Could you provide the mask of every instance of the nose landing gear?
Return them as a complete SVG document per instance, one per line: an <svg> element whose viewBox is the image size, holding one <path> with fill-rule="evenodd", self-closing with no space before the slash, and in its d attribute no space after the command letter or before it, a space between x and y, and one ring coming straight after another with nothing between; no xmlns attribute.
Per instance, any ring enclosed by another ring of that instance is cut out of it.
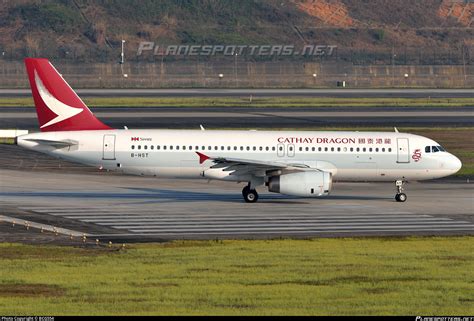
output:
<svg viewBox="0 0 474 321"><path fill-rule="evenodd" d="M403 186L404 182L401 180L397 180L396 183L397 193L395 196L395 200L398 202L404 202L407 200L407 196L404 192L403 194Z"/></svg>

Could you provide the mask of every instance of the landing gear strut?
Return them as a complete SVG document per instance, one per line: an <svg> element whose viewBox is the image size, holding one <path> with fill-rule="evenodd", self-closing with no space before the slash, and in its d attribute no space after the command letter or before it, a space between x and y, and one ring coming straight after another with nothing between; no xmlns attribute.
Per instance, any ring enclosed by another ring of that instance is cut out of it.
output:
<svg viewBox="0 0 474 321"><path fill-rule="evenodd" d="M257 202L258 198L258 194L256 190L255 189L251 189L250 184L246 186L245 186L242 191L243 199L244 197L245 202L250 203L252 203Z"/></svg>
<svg viewBox="0 0 474 321"><path fill-rule="evenodd" d="M401 180L397 180L396 183L397 193L395 196L395 200L398 202L404 202L407 200L407 196L404 192L403 194L403 186L404 182Z"/></svg>

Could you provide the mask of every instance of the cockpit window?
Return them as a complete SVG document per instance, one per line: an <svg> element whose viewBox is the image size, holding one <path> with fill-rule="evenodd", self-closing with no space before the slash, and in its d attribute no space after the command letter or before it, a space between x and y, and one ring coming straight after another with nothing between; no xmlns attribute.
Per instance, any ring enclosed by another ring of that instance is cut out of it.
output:
<svg viewBox="0 0 474 321"><path fill-rule="evenodd" d="M425 152L427 153L434 152L432 153L441 152L445 152L446 150L441 146L425 146Z"/></svg>

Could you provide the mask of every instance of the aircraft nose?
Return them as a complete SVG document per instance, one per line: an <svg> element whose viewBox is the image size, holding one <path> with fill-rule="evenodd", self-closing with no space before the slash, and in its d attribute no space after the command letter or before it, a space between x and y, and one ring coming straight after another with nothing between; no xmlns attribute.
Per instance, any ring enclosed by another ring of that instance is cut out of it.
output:
<svg viewBox="0 0 474 321"><path fill-rule="evenodd" d="M462 162L455 156L451 154L450 153L450 157L447 163L447 167L454 172L453 173L453 174L457 172L461 169L462 165Z"/></svg>

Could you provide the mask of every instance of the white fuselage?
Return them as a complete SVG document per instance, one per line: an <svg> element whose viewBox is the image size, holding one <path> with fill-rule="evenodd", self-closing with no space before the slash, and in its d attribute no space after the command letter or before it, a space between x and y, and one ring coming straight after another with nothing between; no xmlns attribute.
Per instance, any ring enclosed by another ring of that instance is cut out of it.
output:
<svg viewBox="0 0 474 321"><path fill-rule="evenodd" d="M462 163L452 154L445 152L426 152L426 146L440 146L435 141L421 136L397 132L287 131L181 130L84 130L35 133L18 137L18 145L71 161L111 170L116 170L131 174L163 177L219 179L237 181L246 181L249 177L231 176L209 168L214 164L210 159L200 164L197 152L213 157L227 157L303 165L332 173L333 180L342 181L373 181L424 180L448 176L458 171ZM64 141L72 143L66 147L40 143L38 141Z"/></svg>

